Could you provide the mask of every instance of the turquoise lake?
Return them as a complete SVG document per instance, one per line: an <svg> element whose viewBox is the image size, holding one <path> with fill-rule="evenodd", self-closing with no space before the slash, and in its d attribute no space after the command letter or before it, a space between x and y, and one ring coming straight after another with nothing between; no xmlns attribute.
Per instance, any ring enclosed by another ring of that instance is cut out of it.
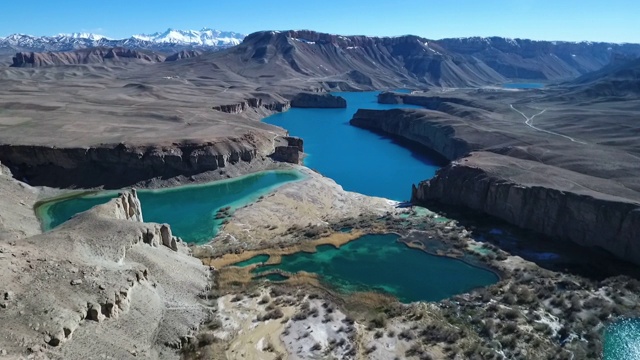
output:
<svg viewBox="0 0 640 360"><path fill-rule="evenodd" d="M286 183L302 179L303 175L296 171L267 171L237 178L196 185L189 185L157 190L139 190L138 194L142 207L145 222L170 223L173 234L188 242L201 243L208 241L216 235L219 227L225 219L215 219L216 213L222 208L229 206L233 210L256 200L261 196ZM50 201L39 206L36 211L42 222L44 230L48 230L60 225L76 214L87 210L96 205L102 204L117 196L118 191L107 191L93 194Z"/></svg>
<svg viewBox="0 0 640 360"><path fill-rule="evenodd" d="M401 107L410 108L421 108L417 106L378 104L377 99L378 92L335 92L334 95L341 96L347 100L347 109L313 109L293 108L286 112L273 115L262 121L287 129L292 136L303 137L305 152L309 156L304 160L305 166L316 170L340 184L345 190L400 201L409 200L411 195L411 185L432 177L440 166L438 160L402 146L396 141L370 131L351 126L349 122L353 115L359 108L385 110Z"/></svg>
<svg viewBox="0 0 640 360"><path fill-rule="evenodd" d="M409 248L404 244L396 241L400 236L394 234L366 235L337 248L331 245L321 245L314 254L301 252L282 257L282 262L277 265L260 266L252 271L258 274L269 270L278 269L291 273L302 271L318 274L323 281L339 291L347 293L359 291L377 291L393 295L403 302L424 301L438 301L456 294L467 292L474 288L490 285L498 281L498 276L491 271L475 267L456 259L431 255L419 250Z"/></svg>
<svg viewBox="0 0 640 360"><path fill-rule="evenodd" d="M640 319L634 318L621 320L607 327L605 331L603 344L604 349L603 360L618 360L623 359L636 360L640 360Z"/></svg>

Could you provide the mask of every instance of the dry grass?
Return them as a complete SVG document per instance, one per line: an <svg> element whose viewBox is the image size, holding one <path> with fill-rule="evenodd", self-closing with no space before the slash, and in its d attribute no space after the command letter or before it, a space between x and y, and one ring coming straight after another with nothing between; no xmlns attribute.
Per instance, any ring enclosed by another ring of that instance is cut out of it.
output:
<svg viewBox="0 0 640 360"><path fill-rule="evenodd" d="M212 266L217 269L220 269L233 264L250 259L256 256L265 254L271 256L266 264L279 264L282 255L288 255L300 252L305 252L312 253L316 251L317 246L324 245L332 245L338 248L343 245L364 235L365 233L359 230L355 230L348 233L339 232L333 233L328 236L298 244L285 248L277 248L257 250L248 250L238 254L226 254L220 257L214 258L206 258L201 260L205 265ZM249 270L254 267L248 266Z"/></svg>
<svg viewBox="0 0 640 360"><path fill-rule="evenodd" d="M236 267L231 268L223 268L218 271L217 278L218 285L220 289L225 289L231 286L243 286L249 284L252 280L252 275L250 271L252 267L246 267L242 268Z"/></svg>

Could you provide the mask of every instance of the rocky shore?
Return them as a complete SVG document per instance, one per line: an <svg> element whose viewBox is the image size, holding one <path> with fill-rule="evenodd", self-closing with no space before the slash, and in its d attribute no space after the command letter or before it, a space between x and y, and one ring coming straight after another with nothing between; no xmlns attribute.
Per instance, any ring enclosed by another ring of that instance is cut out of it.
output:
<svg viewBox="0 0 640 360"><path fill-rule="evenodd" d="M298 93L291 101L291 107L300 108L346 108L347 104L346 100L342 97L326 93L321 94L317 93Z"/></svg>
<svg viewBox="0 0 640 360"><path fill-rule="evenodd" d="M640 231L640 193L634 189L634 182L621 184L614 179L597 176L604 172L598 158L612 157L605 150L574 143L559 145L566 149L566 155L536 157L536 153L555 151L557 139L540 132L517 129L511 132L509 127L517 128L521 123L513 122L492 102L471 101L468 97L415 95L383 93L378 100L387 103L408 103L426 106L426 110L400 109L383 111L359 110L350 121L352 125L397 136L423 145L452 161L431 179L414 186L412 201L416 203L436 202L465 207L497 217L510 223L558 239L572 241L582 245L602 248L625 260L640 264ZM619 176L632 170L621 170L628 165L621 163L617 173L613 172L617 165L618 158L610 164L609 173ZM620 151L619 157L628 156Z"/></svg>

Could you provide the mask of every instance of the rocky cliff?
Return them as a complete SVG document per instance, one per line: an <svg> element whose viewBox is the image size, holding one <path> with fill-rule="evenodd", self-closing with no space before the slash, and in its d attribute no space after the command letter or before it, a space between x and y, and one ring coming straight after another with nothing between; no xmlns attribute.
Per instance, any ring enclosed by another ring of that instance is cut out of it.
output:
<svg viewBox="0 0 640 360"><path fill-rule="evenodd" d="M288 110L290 107L290 103L286 101L279 101L275 100L271 101L266 101L261 98L249 98L245 100L237 103L230 104L216 105L211 108L214 110L234 114L238 114L243 112L249 109L263 109L268 111L277 112L282 112Z"/></svg>
<svg viewBox="0 0 640 360"><path fill-rule="evenodd" d="M90 48L66 52L45 52L41 53L33 52L19 52L13 58L12 67L35 67L59 65L92 64L127 62L154 63L165 61L165 56L149 52L124 48Z"/></svg>
<svg viewBox="0 0 640 360"><path fill-rule="evenodd" d="M396 136L419 143L437 152L453 162L438 172L435 177L414 187L412 200L417 203L436 202L466 207L492 215L522 228L533 230L553 238L572 241L582 245L600 247L624 259L640 264L640 193L637 186L638 165L631 160L636 148L621 141L606 147L577 142L555 134L530 128L521 120L522 116L509 107L500 108L495 101L483 101L481 94L475 94L475 101L468 96L381 94L380 102L421 104L429 109L359 110L350 121L352 125ZM582 116L585 129L604 126L601 120ZM564 122L563 117L545 118L545 129ZM575 115L567 110L567 120L570 124ZM485 99L495 99L494 92L485 93ZM600 131L600 136L610 136L604 131ZM612 125L607 125L607 131L613 131ZM563 114L557 106L558 114ZM621 123L623 119L616 115Z"/></svg>
<svg viewBox="0 0 640 360"><path fill-rule="evenodd" d="M249 163L258 158L262 158L271 154L273 149L273 141L265 136L250 133L240 138L230 138L223 141L192 144L175 144L168 146L135 146L124 144L95 146L86 148L63 148L44 146L10 145L0 145L0 161L11 169L16 179L24 179L33 185L42 185L56 187L91 187L104 186L108 188L119 188L157 177L168 178L180 175L188 176L241 163Z"/></svg>
<svg viewBox="0 0 640 360"><path fill-rule="evenodd" d="M298 93L291 101L291 107L302 108L346 108L347 104L346 100L342 97L326 93L321 94L315 93Z"/></svg>
<svg viewBox="0 0 640 360"><path fill-rule="evenodd" d="M533 230L554 238L572 241L585 246L600 247L624 259L640 265L640 196L613 182L534 162L486 152L478 152L452 163L439 171L433 179L422 182L413 188L412 201L420 203L434 201L457 206L463 206L492 215L523 228ZM611 194L627 194L624 197Z"/></svg>
<svg viewBox="0 0 640 360"><path fill-rule="evenodd" d="M426 110L418 110L396 109L386 111L359 109L350 121L351 125L396 136L419 143L438 153L449 160L456 159L479 147L470 143L466 140L456 135L457 129L449 123L453 119L442 113Z"/></svg>
<svg viewBox="0 0 640 360"><path fill-rule="evenodd" d="M127 359L142 355L157 358L175 358L174 352L207 316L207 311L200 303L199 295L204 291L208 281L207 269L196 259L189 255L189 249L172 235L167 225L142 223L142 212L136 193L132 191L78 215L50 232L7 243L0 239L4 255L0 257L0 272L2 297L0 301L0 347L11 358L87 358L109 354L116 358Z"/></svg>
<svg viewBox="0 0 640 360"><path fill-rule="evenodd" d="M296 137L285 136L276 138L276 143L275 148L273 154L271 154L271 158L277 161L285 162L295 164L301 164L304 151L303 146L303 139Z"/></svg>

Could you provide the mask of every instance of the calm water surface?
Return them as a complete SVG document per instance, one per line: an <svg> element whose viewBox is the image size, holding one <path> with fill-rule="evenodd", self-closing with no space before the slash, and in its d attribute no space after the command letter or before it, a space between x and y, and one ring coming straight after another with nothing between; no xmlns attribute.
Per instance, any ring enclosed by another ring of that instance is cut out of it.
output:
<svg viewBox="0 0 640 360"><path fill-rule="evenodd" d="M367 235L346 244L338 249L331 245L318 246L316 253L299 253L283 256L281 264L258 267L254 272L259 273L274 269L279 269L292 273L303 271L318 274L322 280L340 291L347 293L358 291L379 291L393 295L403 302L424 301L438 301L456 294L464 293L474 288L493 284L499 280L498 276L490 271L472 266L456 259L431 255L419 250L412 249L396 241L400 236L393 234Z"/></svg>
<svg viewBox="0 0 640 360"><path fill-rule="evenodd" d="M296 171L267 171L227 180L218 181L205 184L181 186L172 188L155 190L138 190L138 196L141 202L144 220L148 222L169 223L173 233L188 242L202 243L208 241L216 235L219 227L225 219L215 219L216 213L222 208L229 206L233 210L256 200L261 196L283 184L301 179L303 175ZM96 205L105 203L118 195L118 191L109 191L95 194L56 200L42 204L36 210L46 231L63 223L76 214L87 210Z"/></svg>
<svg viewBox="0 0 640 360"><path fill-rule="evenodd" d="M347 101L347 109L309 109L293 108L286 112L275 114L263 120L267 123L285 128L291 135L303 137L305 150L308 155L304 162L306 166L314 169L334 180L346 190L358 192L366 195L382 197L399 201L409 200L411 195L411 185L432 177L439 166L436 159L406 148L390 138L349 125L349 121L359 108L385 110L401 107L410 108L421 108L413 105L393 105L377 103L377 92L337 92L332 94L344 97Z"/></svg>

